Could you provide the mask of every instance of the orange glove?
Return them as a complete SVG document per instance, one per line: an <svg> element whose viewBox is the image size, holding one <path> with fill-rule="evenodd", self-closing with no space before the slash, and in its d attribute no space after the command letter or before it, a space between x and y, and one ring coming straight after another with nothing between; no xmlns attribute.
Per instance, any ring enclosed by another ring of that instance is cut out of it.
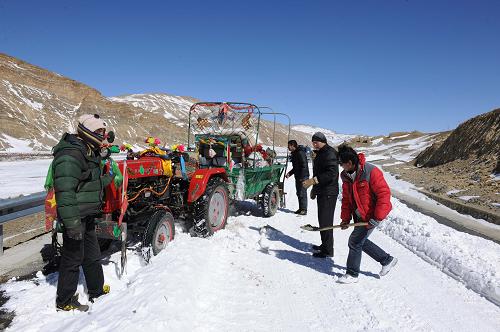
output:
<svg viewBox="0 0 500 332"><path fill-rule="evenodd" d="M319 183L318 182L318 181L316 177L312 178L311 178L303 181L302 183L303 187L307 189L312 186Z"/></svg>

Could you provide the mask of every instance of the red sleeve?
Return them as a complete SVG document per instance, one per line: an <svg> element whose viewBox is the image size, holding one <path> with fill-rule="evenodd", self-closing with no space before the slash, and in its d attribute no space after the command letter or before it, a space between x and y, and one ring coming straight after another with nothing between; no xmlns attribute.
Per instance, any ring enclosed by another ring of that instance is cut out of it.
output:
<svg viewBox="0 0 500 332"><path fill-rule="evenodd" d="M378 168L374 168L371 173L370 182L370 187L372 191L376 197L376 205L374 211L374 219L378 221L384 220L390 212L392 208L392 205L390 201L391 195L390 189L384 178L382 171Z"/></svg>
<svg viewBox="0 0 500 332"><path fill-rule="evenodd" d="M350 188L348 183L344 182L343 181L342 188L342 195L341 216L341 220L344 221L350 221L352 218L352 206L351 208L352 197L351 188Z"/></svg>

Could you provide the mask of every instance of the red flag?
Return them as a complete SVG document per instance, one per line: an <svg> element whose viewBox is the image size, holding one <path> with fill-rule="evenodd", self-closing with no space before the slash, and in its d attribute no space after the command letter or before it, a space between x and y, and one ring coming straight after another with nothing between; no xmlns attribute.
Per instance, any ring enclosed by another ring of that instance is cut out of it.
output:
<svg viewBox="0 0 500 332"><path fill-rule="evenodd" d="M53 187L48 190L45 201L45 225L46 231L50 231L53 229L54 225L54 220L57 220L57 206L55 196L55 191Z"/></svg>
<svg viewBox="0 0 500 332"><path fill-rule="evenodd" d="M118 221L118 226L121 226L124 215L125 214L128 207L127 189L128 183L128 176L126 159L123 164L123 181L121 190L122 190L121 194L122 196L120 212L120 215Z"/></svg>

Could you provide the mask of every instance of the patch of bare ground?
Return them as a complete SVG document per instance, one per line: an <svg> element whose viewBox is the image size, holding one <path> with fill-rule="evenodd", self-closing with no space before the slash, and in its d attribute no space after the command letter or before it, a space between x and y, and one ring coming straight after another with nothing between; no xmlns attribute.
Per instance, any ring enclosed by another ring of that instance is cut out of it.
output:
<svg viewBox="0 0 500 332"><path fill-rule="evenodd" d="M21 243L25 242L46 232L45 229L44 211L39 213L35 214L16 219L8 223L4 224L4 241L3 243L4 249L11 248Z"/></svg>
<svg viewBox="0 0 500 332"><path fill-rule="evenodd" d="M448 163L430 168L417 167L409 163L386 166L383 164L388 162L380 163L384 169L395 175L403 180L410 182L433 198L450 207L457 210L462 213L466 213L476 217L484 219L494 223L500 224L500 181L492 176L491 171L495 168L497 160L491 157L483 160L474 158L463 160L459 159Z"/></svg>

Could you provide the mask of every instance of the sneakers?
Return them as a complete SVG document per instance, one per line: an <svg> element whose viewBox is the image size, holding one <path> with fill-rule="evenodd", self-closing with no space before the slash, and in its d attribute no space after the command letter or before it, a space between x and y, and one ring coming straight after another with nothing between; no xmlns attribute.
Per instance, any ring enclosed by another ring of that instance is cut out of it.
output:
<svg viewBox="0 0 500 332"><path fill-rule="evenodd" d="M89 310L89 306L81 304L78 300L79 294L74 294L69 303L65 305L62 305L56 304L56 310L59 311L69 311L76 310L80 311L85 312Z"/></svg>
<svg viewBox="0 0 500 332"><path fill-rule="evenodd" d="M110 285L104 284L102 293L96 296L90 296L89 299L90 302L94 303L95 299L96 299L101 296L104 295L108 294L110 291Z"/></svg>
<svg viewBox="0 0 500 332"><path fill-rule="evenodd" d="M337 283L345 284L349 284L356 283L358 282L358 278L346 273L347 274L342 275L337 281Z"/></svg>
<svg viewBox="0 0 500 332"><path fill-rule="evenodd" d="M383 276L389 273L389 272L397 263L397 258L393 257L391 257L391 261L386 265L382 266L382 268L379 274L381 276Z"/></svg>
<svg viewBox="0 0 500 332"><path fill-rule="evenodd" d="M299 209L295 211L294 214L298 214L303 210Z"/></svg>

